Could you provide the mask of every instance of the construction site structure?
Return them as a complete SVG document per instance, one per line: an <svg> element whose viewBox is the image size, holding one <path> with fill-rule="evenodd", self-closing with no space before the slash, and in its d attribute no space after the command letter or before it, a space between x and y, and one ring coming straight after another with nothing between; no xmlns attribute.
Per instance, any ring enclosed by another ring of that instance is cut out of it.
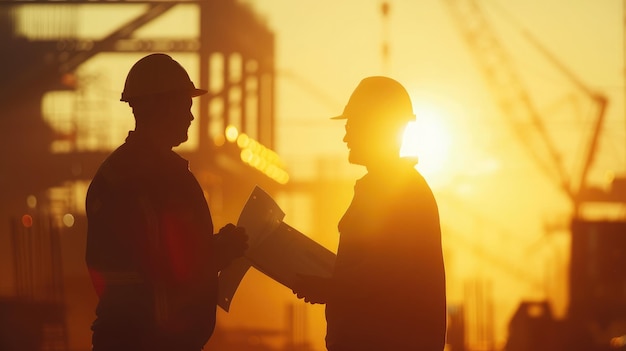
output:
<svg viewBox="0 0 626 351"><path fill-rule="evenodd" d="M289 176L282 161L275 151L275 47L273 31L247 6L235 0L190 1L124 1L90 0L28 1L10 0L0 2L0 44L3 49L0 65L0 214L0 349L8 351L88 349L95 300L84 262L86 223L83 201L87 185L103 160L124 139L110 130L115 127L104 96L88 91L99 84L105 85L102 90L121 90L122 86L106 87L106 71L91 75L81 74L80 68L99 54L126 58L126 73L138 57L154 52L191 56L197 67L189 67L198 86L209 89L209 93L194 100L197 111L192 146L177 151L188 160L205 193L216 227L236 221L240 210L256 184L272 194L288 182ZM141 30L181 7L193 8L196 35L185 37L149 37L137 35ZM78 36L80 11L86 8L113 8L126 20L100 38ZM45 106L50 96L67 91L72 97L69 112L50 117ZM265 345L240 339L236 341L238 350L266 350ZM218 336L222 349L228 350L229 344ZM300 337L292 349L307 343ZM244 335L256 335L253 330Z"/></svg>

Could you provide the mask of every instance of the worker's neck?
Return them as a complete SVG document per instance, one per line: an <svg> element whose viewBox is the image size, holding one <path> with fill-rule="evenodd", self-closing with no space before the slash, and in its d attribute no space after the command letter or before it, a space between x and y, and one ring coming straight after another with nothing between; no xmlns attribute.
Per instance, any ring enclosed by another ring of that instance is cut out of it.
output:
<svg viewBox="0 0 626 351"><path fill-rule="evenodd" d="M152 128L140 127L138 124L133 132L134 136L149 144L156 149L163 151L171 150L173 146L171 142L169 142L167 138L164 137L164 133L158 129Z"/></svg>
<svg viewBox="0 0 626 351"><path fill-rule="evenodd" d="M403 169L407 169L413 167L417 164L417 159L413 158L387 157L389 158L381 158L374 160L372 160L365 165L367 169L369 174L384 174L393 173L399 170Z"/></svg>

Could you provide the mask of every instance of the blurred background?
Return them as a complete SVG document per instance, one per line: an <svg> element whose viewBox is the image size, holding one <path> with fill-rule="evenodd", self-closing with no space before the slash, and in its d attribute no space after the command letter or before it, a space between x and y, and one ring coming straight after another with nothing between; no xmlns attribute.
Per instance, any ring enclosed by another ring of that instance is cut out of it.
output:
<svg viewBox="0 0 626 351"><path fill-rule="evenodd" d="M400 81L412 95L417 121L405 132L403 153L419 156L418 168L432 186L440 208L447 275L449 350L626 350L626 192L625 35L626 2L617 0L344 0L79 1L3 0L0 4L0 314L0 350L89 350L96 298L84 263L86 224L83 201L90 180L102 160L122 142L134 125L130 108L119 100L128 69L140 58L151 52L167 52L187 69L195 83L210 93L194 100L195 117L188 142L177 148L203 186L217 228L235 221L255 184L265 188L287 214L284 221L335 252L338 241L337 223L351 200L353 184L366 170L348 164L342 123L327 118L340 113L354 88L367 75L388 75ZM251 269L234 297L230 312L218 311L218 326L207 350L324 350L325 324L323 306L303 304L290 290Z"/></svg>

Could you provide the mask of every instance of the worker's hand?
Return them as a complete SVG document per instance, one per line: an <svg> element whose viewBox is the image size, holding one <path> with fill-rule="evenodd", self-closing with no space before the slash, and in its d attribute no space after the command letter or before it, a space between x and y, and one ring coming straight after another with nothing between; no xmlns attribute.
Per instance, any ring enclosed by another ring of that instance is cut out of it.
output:
<svg viewBox="0 0 626 351"><path fill-rule="evenodd" d="M330 278L300 274L297 275L292 288L292 292L300 299L304 299L305 302L313 304L323 304L327 303L330 297L332 281Z"/></svg>
<svg viewBox="0 0 626 351"><path fill-rule="evenodd" d="M218 258L218 264L220 269L224 268L233 260L239 257L243 256L248 247L247 240L248 242L248 237L243 227L238 227L231 223L230 223L220 229L218 233L214 236L215 248Z"/></svg>

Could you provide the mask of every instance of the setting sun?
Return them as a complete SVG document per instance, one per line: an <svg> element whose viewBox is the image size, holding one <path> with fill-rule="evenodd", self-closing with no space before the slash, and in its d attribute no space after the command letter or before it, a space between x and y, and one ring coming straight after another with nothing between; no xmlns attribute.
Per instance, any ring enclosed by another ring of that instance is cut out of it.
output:
<svg viewBox="0 0 626 351"><path fill-rule="evenodd" d="M450 132L446 127L445 123L440 112L431 107L418 107L415 112L417 117L415 122L409 123L404 132L402 145L400 153L402 157L417 157L419 161L417 167L424 175L436 175L441 173L444 169L449 159L450 137Z"/></svg>

